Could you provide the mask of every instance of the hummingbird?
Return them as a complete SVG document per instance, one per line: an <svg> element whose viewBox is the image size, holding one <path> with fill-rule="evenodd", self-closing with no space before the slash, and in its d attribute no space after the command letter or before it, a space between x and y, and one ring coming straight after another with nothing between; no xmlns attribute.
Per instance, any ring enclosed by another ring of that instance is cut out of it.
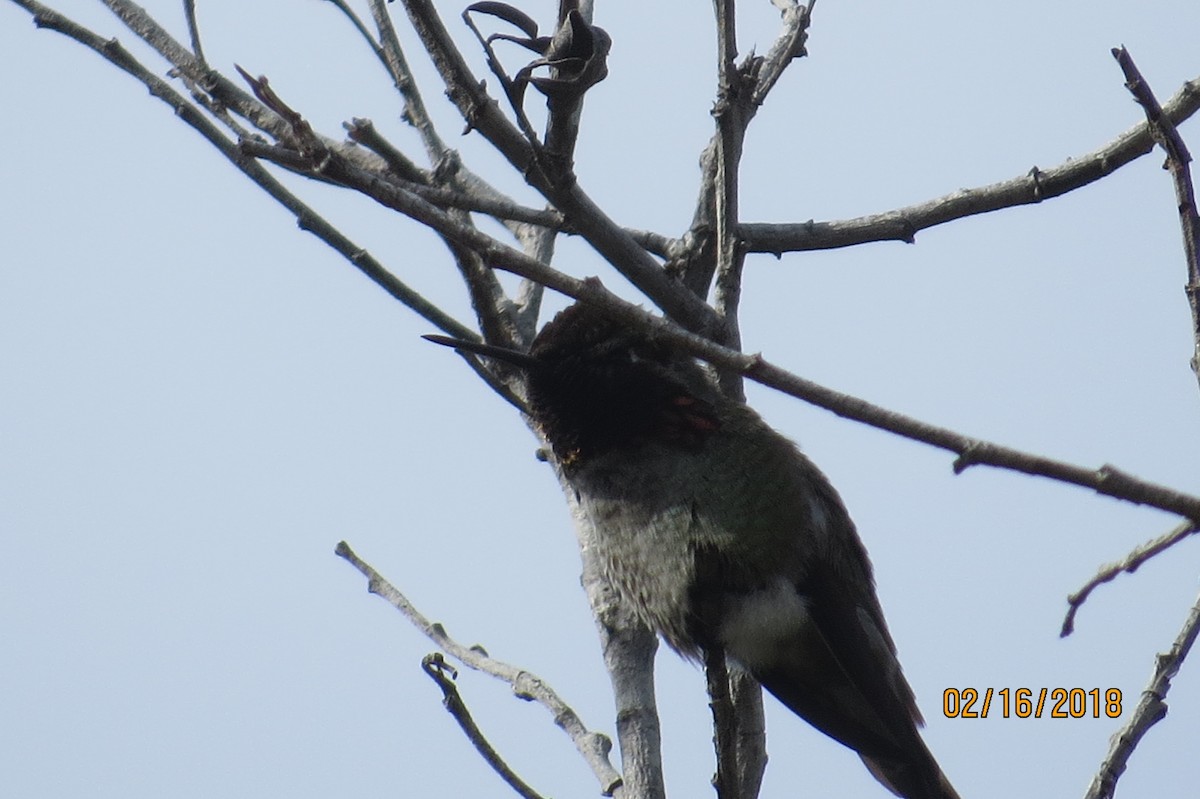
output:
<svg viewBox="0 0 1200 799"><path fill-rule="evenodd" d="M683 657L698 662L715 646L809 724L858 753L871 773L896 795L908 799L959 799L917 731L923 721L901 667L876 594L871 563L844 504L826 477L791 441L773 429L751 407L722 393L706 368L645 331L619 323L592 306L576 302L547 323L525 352L439 336L426 339L514 366L525 376L528 414L551 449L558 468L596 530L596 551L607 579L643 621Z"/></svg>

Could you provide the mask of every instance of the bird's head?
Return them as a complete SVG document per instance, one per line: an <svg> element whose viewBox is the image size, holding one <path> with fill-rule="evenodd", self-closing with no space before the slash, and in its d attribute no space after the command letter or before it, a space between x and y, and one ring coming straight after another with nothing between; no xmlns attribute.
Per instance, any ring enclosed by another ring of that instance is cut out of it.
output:
<svg viewBox="0 0 1200 799"><path fill-rule="evenodd" d="M641 329L618 322L592 306L578 303L560 312L535 338L528 352L439 336L425 336L430 341L507 363L526 373L530 414L565 467L610 450L634 449L651 441L693 449L721 425L716 410L721 396L705 371L693 358L677 352Z"/></svg>

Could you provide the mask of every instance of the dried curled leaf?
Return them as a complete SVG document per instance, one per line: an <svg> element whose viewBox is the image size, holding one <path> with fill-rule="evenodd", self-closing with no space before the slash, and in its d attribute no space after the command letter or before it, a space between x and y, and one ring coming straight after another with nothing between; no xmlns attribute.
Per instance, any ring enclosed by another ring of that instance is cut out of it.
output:
<svg viewBox="0 0 1200 799"><path fill-rule="evenodd" d="M548 97L569 98L578 97L607 76L607 57L611 47L611 37L602 29L588 24L577 10L572 10L551 40L541 59L537 59L519 72L516 79L524 77ZM533 70L542 66L557 69L557 75L552 77L532 77Z"/></svg>
<svg viewBox="0 0 1200 799"><path fill-rule="evenodd" d="M611 38L603 29L589 24L578 10L571 10L552 37L539 36L536 22L522 11L506 3L498 2L477 2L467 7L464 14L475 12L490 15L507 22L522 31L524 36L495 33L486 38L488 44L497 40L513 42L542 56L520 69L512 80L514 98L519 104L526 88L530 83L552 100L574 100L607 76L607 57L611 47ZM552 75L534 77L534 71L543 68L554 70Z"/></svg>
<svg viewBox="0 0 1200 799"><path fill-rule="evenodd" d="M467 7L464 11L482 13L497 17L521 29L530 40L537 37L537 22L518 9L506 3L500 2L476 2ZM510 37L500 37L506 39Z"/></svg>

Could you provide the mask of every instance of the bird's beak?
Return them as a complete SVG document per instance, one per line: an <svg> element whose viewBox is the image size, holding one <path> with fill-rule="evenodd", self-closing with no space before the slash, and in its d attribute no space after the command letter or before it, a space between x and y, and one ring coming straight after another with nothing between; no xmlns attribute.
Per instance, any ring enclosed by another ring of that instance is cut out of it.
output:
<svg viewBox="0 0 1200 799"><path fill-rule="evenodd" d="M425 340L463 352L465 351L513 365L526 370L531 370L539 366L541 362L536 358L528 354L511 349L477 342L431 334L422 336Z"/></svg>

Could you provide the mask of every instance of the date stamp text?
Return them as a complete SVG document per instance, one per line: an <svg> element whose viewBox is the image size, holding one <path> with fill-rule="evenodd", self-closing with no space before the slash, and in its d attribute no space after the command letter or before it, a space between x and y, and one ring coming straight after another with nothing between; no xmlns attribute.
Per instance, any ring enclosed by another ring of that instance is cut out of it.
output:
<svg viewBox="0 0 1200 799"><path fill-rule="evenodd" d="M943 714L948 718L975 719L997 715L1003 718L1052 718L1056 719L1117 718L1122 714L1122 691L1116 688L1101 689L1065 688L1060 687L1035 689L1027 688L978 689L968 688L946 688L943 693Z"/></svg>

